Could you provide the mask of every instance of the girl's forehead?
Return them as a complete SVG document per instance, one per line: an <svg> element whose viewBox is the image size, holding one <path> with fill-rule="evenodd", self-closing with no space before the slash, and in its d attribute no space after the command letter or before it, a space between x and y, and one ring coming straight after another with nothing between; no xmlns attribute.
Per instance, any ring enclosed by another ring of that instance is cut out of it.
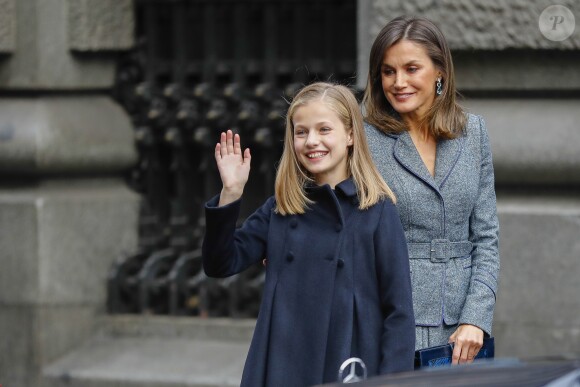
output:
<svg viewBox="0 0 580 387"><path fill-rule="evenodd" d="M310 118L318 116L325 117L331 116L337 118L335 119L340 119L340 116L334 106L326 101L322 100L312 100L301 104L297 106L294 110L292 118L294 122L298 118Z"/></svg>

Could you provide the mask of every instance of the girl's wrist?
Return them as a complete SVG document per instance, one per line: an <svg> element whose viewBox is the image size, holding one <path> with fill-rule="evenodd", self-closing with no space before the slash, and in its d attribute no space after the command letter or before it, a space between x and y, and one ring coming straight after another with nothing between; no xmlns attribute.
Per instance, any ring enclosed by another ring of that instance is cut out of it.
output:
<svg viewBox="0 0 580 387"><path fill-rule="evenodd" d="M243 189L228 188L224 187L223 187L221 192L220 194L220 198L218 206L223 206L231 203L241 198L243 191Z"/></svg>

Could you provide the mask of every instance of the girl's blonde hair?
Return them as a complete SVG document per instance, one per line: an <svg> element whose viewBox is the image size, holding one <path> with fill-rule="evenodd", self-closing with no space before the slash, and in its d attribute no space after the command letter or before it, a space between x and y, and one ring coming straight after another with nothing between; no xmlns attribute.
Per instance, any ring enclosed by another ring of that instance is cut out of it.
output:
<svg viewBox="0 0 580 387"><path fill-rule="evenodd" d="M383 131L389 133L398 133L408 130L405 124L386 98L382 86L381 71L385 52L391 47L403 40L411 41L423 47L435 66L442 74L442 94L436 97L434 103L424 117L421 126L427 128L436 139L454 139L462 133L466 122L466 117L462 108L456 101L457 89L456 91L454 68L451 53L444 35L434 23L424 17L406 16L400 16L390 21L378 34L372 46L369 61L369 71L367 84L363 101L366 121ZM433 84L433 90L437 85Z"/></svg>
<svg viewBox="0 0 580 387"><path fill-rule="evenodd" d="M314 203L306 195L305 186L314 181L307 170L300 165L294 150L294 135L293 118L298 108L304 106L313 101L322 101L335 112L347 130L352 130L353 145L349 147L348 156L348 171L356 186L359 202L359 209L366 209L375 204L383 198L388 198L395 203L395 196L378 171L371 157L366 139L361 112L356 99L351 90L344 86L323 82L317 82L304 87L294 97L289 107L286 118L286 126L283 152L277 172L275 186L276 212L283 215L298 214L304 213L308 205Z"/></svg>

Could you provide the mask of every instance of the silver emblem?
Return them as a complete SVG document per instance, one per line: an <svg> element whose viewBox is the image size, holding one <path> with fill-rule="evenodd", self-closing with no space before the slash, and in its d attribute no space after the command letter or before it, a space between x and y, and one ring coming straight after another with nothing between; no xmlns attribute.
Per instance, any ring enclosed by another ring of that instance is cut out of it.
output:
<svg viewBox="0 0 580 387"><path fill-rule="evenodd" d="M362 359L353 357L344 361L340 367L338 374L338 381L345 384L349 383L353 383L365 380L367 377L367 371L366 366Z"/></svg>

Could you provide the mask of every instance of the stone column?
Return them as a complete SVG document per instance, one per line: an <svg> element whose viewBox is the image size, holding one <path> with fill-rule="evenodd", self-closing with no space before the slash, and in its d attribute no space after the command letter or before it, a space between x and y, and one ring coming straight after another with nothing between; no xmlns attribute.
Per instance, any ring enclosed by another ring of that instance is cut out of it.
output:
<svg viewBox="0 0 580 387"><path fill-rule="evenodd" d="M497 339L496 356L528 358L547 356L580 356L580 260L580 153L577 148L580 143L580 72L578 66L580 55L580 8L575 0L564 0L556 2L569 9L575 17L576 24L574 33L564 40L556 41L545 38L539 27L540 14L555 2L549 0L501 0L482 2L471 0L444 1L406 0L380 1L358 0L358 86L365 87L370 48L379 30L390 20L402 14L422 15L436 22L447 38L453 52L458 86L461 92L468 96L462 103L472 112L483 116L487 124L493 152L500 224L501 271L493 334Z"/></svg>
<svg viewBox="0 0 580 387"><path fill-rule="evenodd" d="M114 81L116 53L133 46L133 0L0 0L0 333L0 385L15 387L40 386L43 366L79 344L91 333L95 317L105 312L106 276L111 263L124 252L134 251L136 244L138 197L127 188L122 176L136 161L131 122L123 109L112 100L108 93Z"/></svg>

